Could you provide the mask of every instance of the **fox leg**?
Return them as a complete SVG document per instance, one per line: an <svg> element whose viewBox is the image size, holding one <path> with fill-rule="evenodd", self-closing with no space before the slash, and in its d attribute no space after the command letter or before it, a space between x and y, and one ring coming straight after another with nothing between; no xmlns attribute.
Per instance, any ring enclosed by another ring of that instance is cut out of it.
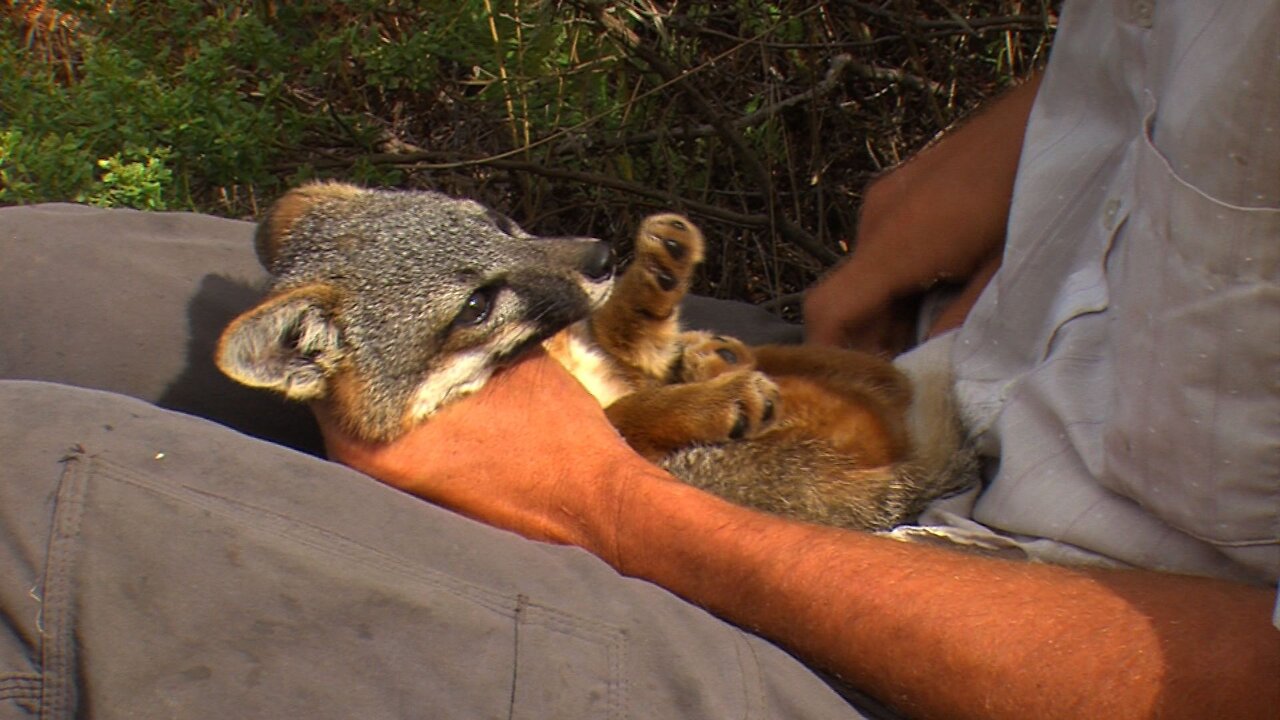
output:
<svg viewBox="0 0 1280 720"><path fill-rule="evenodd" d="M635 237L635 259L618 280L608 301L590 317L590 325L595 342L637 380L644 378L665 382L678 353L676 339L679 332L678 304L688 291L693 271L704 257L705 243L700 230L685 217L674 214L660 214L648 217L641 224Z"/></svg>
<svg viewBox="0 0 1280 720"><path fill-rule="evenodd" d="M825 439L834 449L865 464L880 464L901 460L910 453L913 443L906 423L913 392L907 377L887 360L867 353L826 347L773 345L753 348L758 369L773 378L781 388L789 412L784 419L789 429L798 434L812 434Z"/></svg>
<svg viewBox="0 0 1280 720"><path fill-rule="evenodd" d="M747 370L723 374L703 382L657 386L641 390L621 398L606 408L606 413L612 423L635 450L651 460L657 460L677 449L696 445L715 444L755 436L770 426L777 414L779 388L763 374Z"/></svg>
<svg viewBox="0 0 1280 720"><path fill-rule="evenodd" d="M696 382L708 380L728 372L756 369L754 353L742 342L735 338L702 331L684 331L678 336L677 343L680 353L671 378L677 382Z"/></svg>
<svg viewBox="0 0 1280 720"><path fill-rule="evenodd" d="M904 408L912 401L912 390L908 378L889 361L872 354L853 350L807 345L766 345L752 349L758 369L774 377L789 376L804 377L823 384L836 391L859 395L870 394L889 406Z"/></svg>

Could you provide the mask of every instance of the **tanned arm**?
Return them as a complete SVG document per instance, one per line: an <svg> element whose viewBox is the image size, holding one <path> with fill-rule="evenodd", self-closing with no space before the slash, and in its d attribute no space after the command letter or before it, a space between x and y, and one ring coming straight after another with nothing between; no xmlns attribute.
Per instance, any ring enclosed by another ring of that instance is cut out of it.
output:
<svg viewBox="0 0 1280 720"><path fill-rule="evenodd" d="M630 451L589 396L552 360L539 354L498 375L479 395L452 406L395 443L369 447L341 434L317 407L331 456L399 488L532 538L584 546L625 574L650 580L735 623L751 627L916 718L1276 717L1280 701L1280 635L1269 621L1275 590L1147 571L1093 571L993 560L856 533L795 523L743 509L677 482ZM502 462L491 459L495 448L502 448Z"/></svg>

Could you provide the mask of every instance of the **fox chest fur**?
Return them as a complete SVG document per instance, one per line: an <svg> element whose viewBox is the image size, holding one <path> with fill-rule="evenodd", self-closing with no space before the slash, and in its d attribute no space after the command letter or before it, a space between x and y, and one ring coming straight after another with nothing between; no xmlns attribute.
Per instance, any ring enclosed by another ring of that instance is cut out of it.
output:
<svg viewBox="0 0 1280 720"><path fill-rule="evenodd" d="M218 345L216 364L234 380L303 401L324 400L351 434L372 441L392 440L445 405L479 389L497 369L540 344L580 380L632 447L684 480L734 501L806 520L866 529L888 528L955 483L957 437L945 419L937 438L913 438L905 419L913 391L892 365L866 355L839 350L777 347L749 348L732 338L681 330L678 309L705 249L700 230L681 215L649 216L635 234L635 259L625 273L614 279L609 246L593 238L539 238L478 203L427 192L375 191L339 184L314 184L291 191L271 208L255 235L256 251L273 278L267 298L229 324Z"/></svg>

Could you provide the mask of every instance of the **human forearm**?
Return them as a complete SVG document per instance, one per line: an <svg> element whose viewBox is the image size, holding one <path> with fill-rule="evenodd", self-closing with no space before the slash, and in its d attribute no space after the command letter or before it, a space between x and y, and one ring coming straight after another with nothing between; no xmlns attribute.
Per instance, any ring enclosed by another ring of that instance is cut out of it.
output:
<svg viewBox="0 0 1280 720"><path fill-rule="evenodd" d="M1280 672L1280 635L1268 623L1272 593L1254 588L1146 572L1080 572L1047 566L996 561L834 529L798 524L736 506L677 482L627 448L591 397L550 358L539 355L497 375L477 396L451 406L392 444L370 445L345 436L321 406L316 408L332 457L408 492L533 538L584 546L626 574L650 580L734 622L754 629L918 717L1132 717L1164 712L1170 716L1246 718L1280 702L1274 679Z"/></svg>
<svg viewBox="0 0 1280 720"><path fill-rule="evenodd" d="M1280 635L1268 623L1272 592L1203 579L1136 571L1077 571L1058 567L992 560L870 536L792 523L750 512L676 484L637 483L622 524L602 522L620 570L654 581L735 622L752 627L916 717L1273 717L1280 693L1272 679L1280 675Z"/></svg>

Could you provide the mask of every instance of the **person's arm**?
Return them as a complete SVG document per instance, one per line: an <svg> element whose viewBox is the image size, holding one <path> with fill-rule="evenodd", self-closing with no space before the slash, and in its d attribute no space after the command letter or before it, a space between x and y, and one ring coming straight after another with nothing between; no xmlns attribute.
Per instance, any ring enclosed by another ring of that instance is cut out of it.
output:
<svg viewBox="0 0 1280 720"><path fill-rule="evenodd" d="M938 319L933 333L958 326L999 265L1014 182L1026 124L1041 79L1038 73L996 100L938 142L872 183L865 192L854 249L849 258L807 292L804 308L807 341L820 344L843 345L869 350L901 350L901 320L894 303L920 293L942 279L966 283L961 293Z"/></svg>
<svg viewBox="0 0 1280 720"><path fill-rule="evenodd" d="M1280 703L1280 633L1269 623L1274 591L1219 581L1141 571L1088 571L993 560L851 532L795 523L738 507L682 484L633 453L607 423L601 410L564 370L547 356L535 356L498 375L480 394L452 406L392 445L373 447L345 437L319 412L331 456L401 489L532 538L581 545L626 574L650 580L736 623L753 628L916 718L1275 717Z"/></svg>

